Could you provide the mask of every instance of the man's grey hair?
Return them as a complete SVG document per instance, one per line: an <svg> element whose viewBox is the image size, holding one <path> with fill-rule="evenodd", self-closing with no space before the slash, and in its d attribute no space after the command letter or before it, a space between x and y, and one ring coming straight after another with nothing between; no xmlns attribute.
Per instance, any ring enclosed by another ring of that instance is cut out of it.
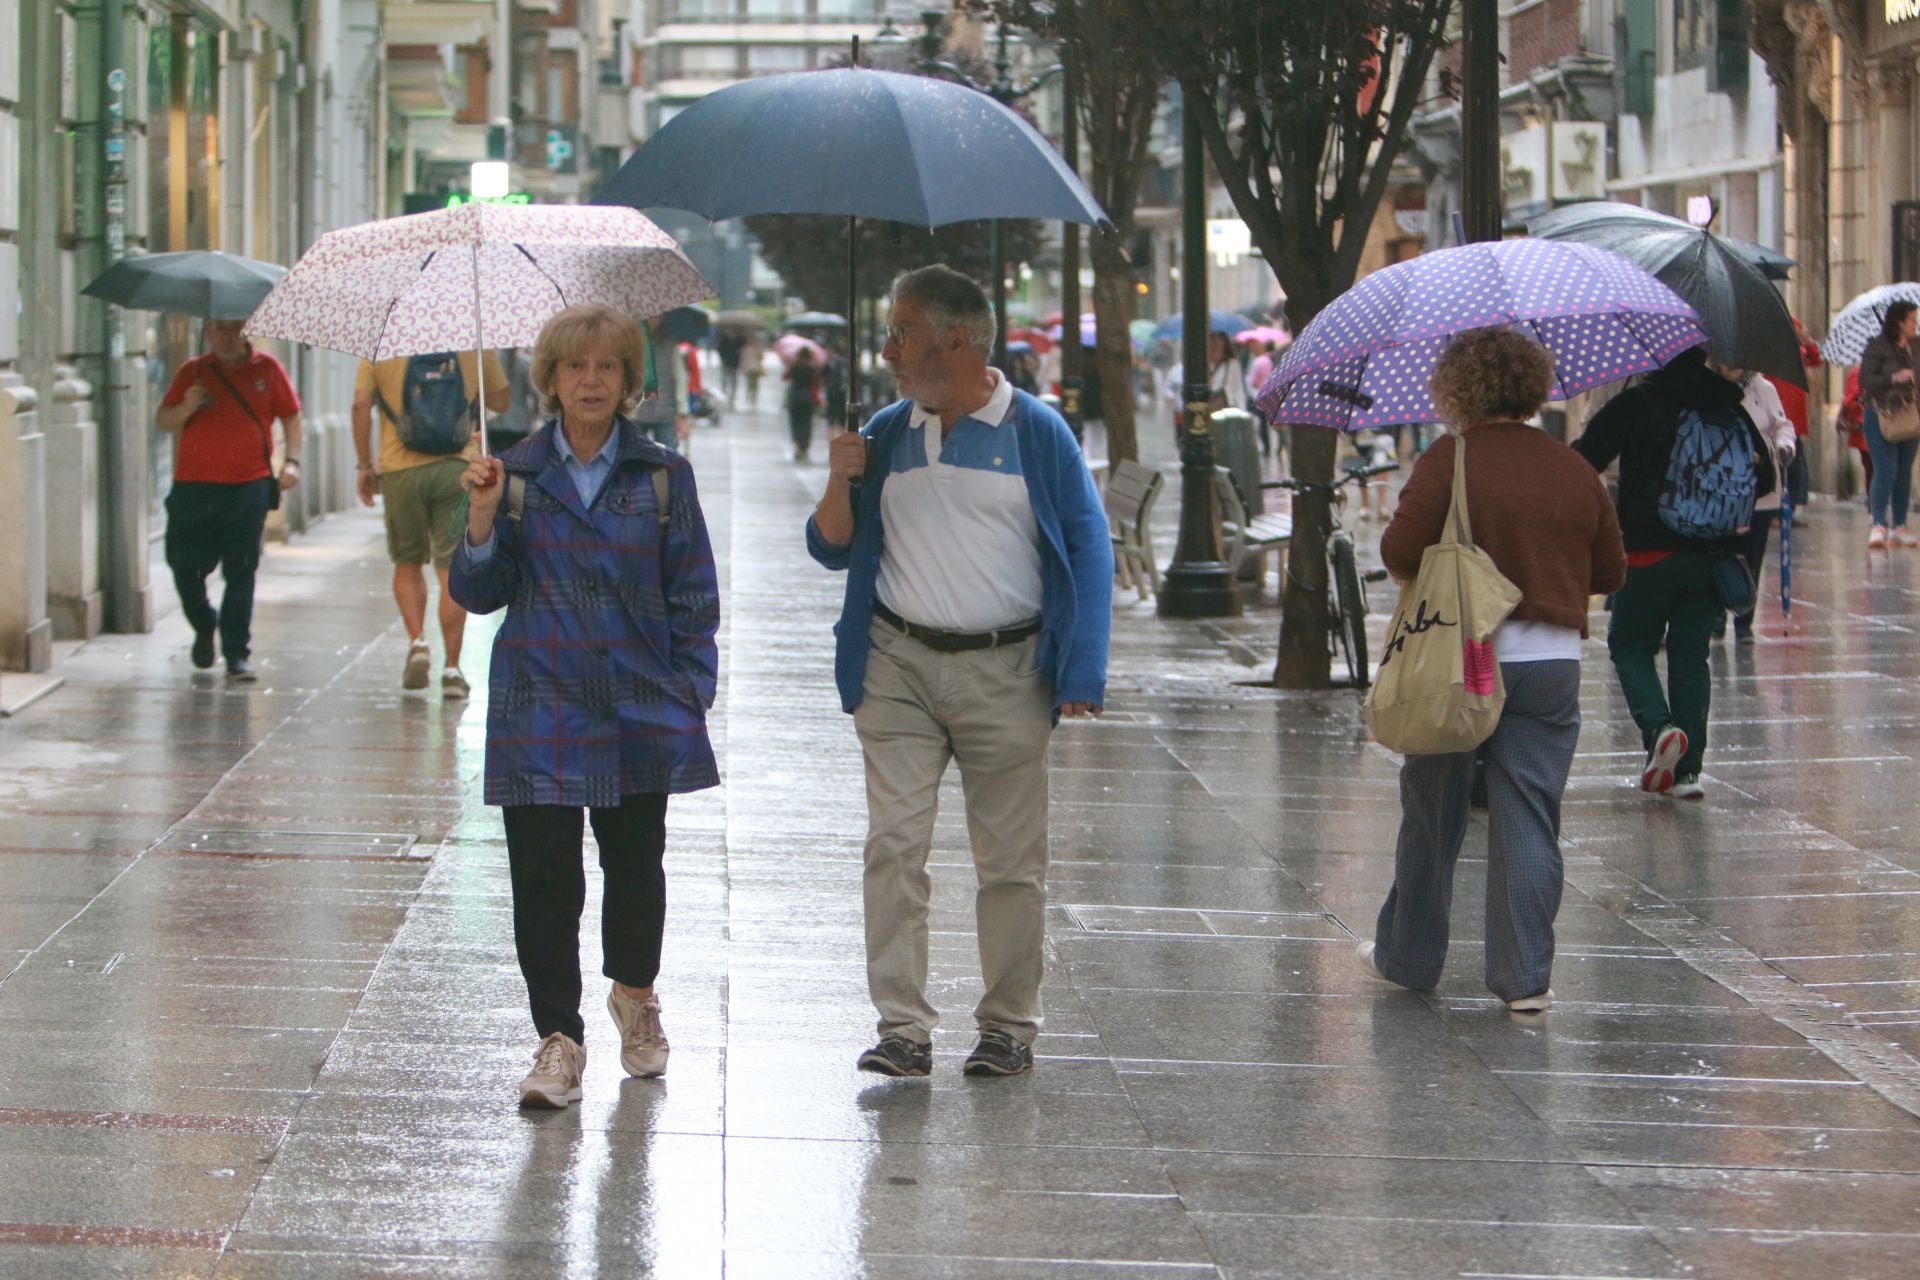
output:
<svg viewBox="0 0 1920 1280"><path fill-rule="evenodd" d="M954 328L965 329L972 347L985 351L993 350L996 336L995 316L985 291L970 277L943 264L936 264L903 273L892 282L891 295L894 300L911 297L922 306L930 323L941 332Z"/></svg>

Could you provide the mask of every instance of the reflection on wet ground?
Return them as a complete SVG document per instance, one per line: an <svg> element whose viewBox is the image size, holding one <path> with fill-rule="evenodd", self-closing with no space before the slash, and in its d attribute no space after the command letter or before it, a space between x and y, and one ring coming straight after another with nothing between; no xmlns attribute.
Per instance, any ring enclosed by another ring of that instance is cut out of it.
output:
<svg viewBox="0 0 1920 1280"><path fill-rule="evenodd" d="M1371 983L1351 954L1383 894L1397 817L1394 760L1361 733L1355 697L1247 689L1273 653L1273 603L1232 622L1168 624L1128 599L1116 619L1110 716L1059 731L1047 1025L1035 1074L1005 1083L960 1078L978 976L959 791L944 796L936 850L935 999L946 1013L932 1081L884 1082L851 1070L868 1037L857 882L865 804L857 746L828 674L839 583L806 560L798 531L825 472L783 462L780 424L767 417L700 434L695 459L727 589L723 696L713 718L729 786L674 802L665 1004L674 1062L665 1082L623 1081L591 983L586 1101L564 1114L520 1115L512 1090L533 1046L512 951L500 823L479 801L485 682L469 706L406 693L376 517L345 516L268 555L259 608L256 687L191 672L177 611L152 636L101 637L64 666L67 685L0 730L0 1276L379 1276L944 1277L1912 1276L1920 1247L1920 1076L1910 1050L1920 1016L1919 553L1866 555L1858 507L1816 504L1799 531L1792 626L1768 600L1757 646L1718 650L1705 803L1650 802L1632 787L1638 743L1597 645L1590 647L1583 738L1567 807L1567 888L1550 1015L1514 1020L1479 984L1480 825L1460 870L1455 953L1440 989L1420 996Z"/></svg>

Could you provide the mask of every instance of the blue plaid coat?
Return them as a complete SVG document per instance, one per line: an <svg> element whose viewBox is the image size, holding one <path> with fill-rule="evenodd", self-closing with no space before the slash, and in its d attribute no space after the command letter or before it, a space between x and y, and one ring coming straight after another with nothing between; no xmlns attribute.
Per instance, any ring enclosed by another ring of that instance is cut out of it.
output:
<svg viewBox="0 0 1920 1280"><path fill-rule="evenodd" d="M690 464L621 418L617 461L590 508L584 507L552 439L553 421L501 456L506 470L526 476L522 518L517 529L502 505L491 556L475 562L462 537L450 569L452 597L474 614L509 610L494 643L489 684L485 803L617 807L625 795L690 791L717 785L719 778L704 719L716 693L718 588L710 544ZM660 521L650 474L659 467L669 468L668 513Z"/></svg>

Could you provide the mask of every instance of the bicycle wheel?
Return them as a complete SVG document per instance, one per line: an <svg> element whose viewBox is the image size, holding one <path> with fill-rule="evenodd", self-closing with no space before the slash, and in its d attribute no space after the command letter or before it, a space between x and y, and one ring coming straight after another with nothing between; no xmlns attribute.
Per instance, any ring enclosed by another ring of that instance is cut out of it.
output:
<svg viewBox="0 0 1920 1280"><path fill-rule="evenodd" d="M1365 630L1365 603L1352 538L1343 532L1333 534L1329 541L1330 572L1338 616L1334 621L1349 667L1353 688L1366 689L1369 683L1367 644Z"/></svg>

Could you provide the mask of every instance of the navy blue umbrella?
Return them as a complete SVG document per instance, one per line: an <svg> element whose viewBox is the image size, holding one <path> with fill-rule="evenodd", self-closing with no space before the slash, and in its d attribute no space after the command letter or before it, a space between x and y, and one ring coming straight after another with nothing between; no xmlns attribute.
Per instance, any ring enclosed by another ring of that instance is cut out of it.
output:
<svg viewBox="0 0 1920 1280"><path fill-rule="evenodd" d="M1254 326L1252 321L1238 313L1212 309L1209 313L1209 332L1223 334L1230 337ZM1153 339L1160 340L1179 341L1183 337L1184 315L1177 313L1158 324L1153 331Z"/></svg>
<svg viewBox="0 0 1920 1280"><path fill-rule="evenodd" d="M687 210L716 221L750 214L804 214L875 218L930 228L960 221L1012 218L1058 219L1094 225L1107 221L1103 212L1057 151L1021 116L982 93L944 80L857 67L760 77L710 93L677 114L634 153L596 197L597 202Z"/></svg>
<svg viewBox="0 0 1920 1280"><path fill-rule="evenodd" d="M711 93L679 112L635 152L595 198L600 203L681 209L715 220L759 214L848 216L848 317L856 315L854 219L872 218L931 228L956 222L1013 218L1057 219L1099 226L1109 220L1057 151L1024 118L985 94L947 81L856 67L754 78Z"/></svg>

